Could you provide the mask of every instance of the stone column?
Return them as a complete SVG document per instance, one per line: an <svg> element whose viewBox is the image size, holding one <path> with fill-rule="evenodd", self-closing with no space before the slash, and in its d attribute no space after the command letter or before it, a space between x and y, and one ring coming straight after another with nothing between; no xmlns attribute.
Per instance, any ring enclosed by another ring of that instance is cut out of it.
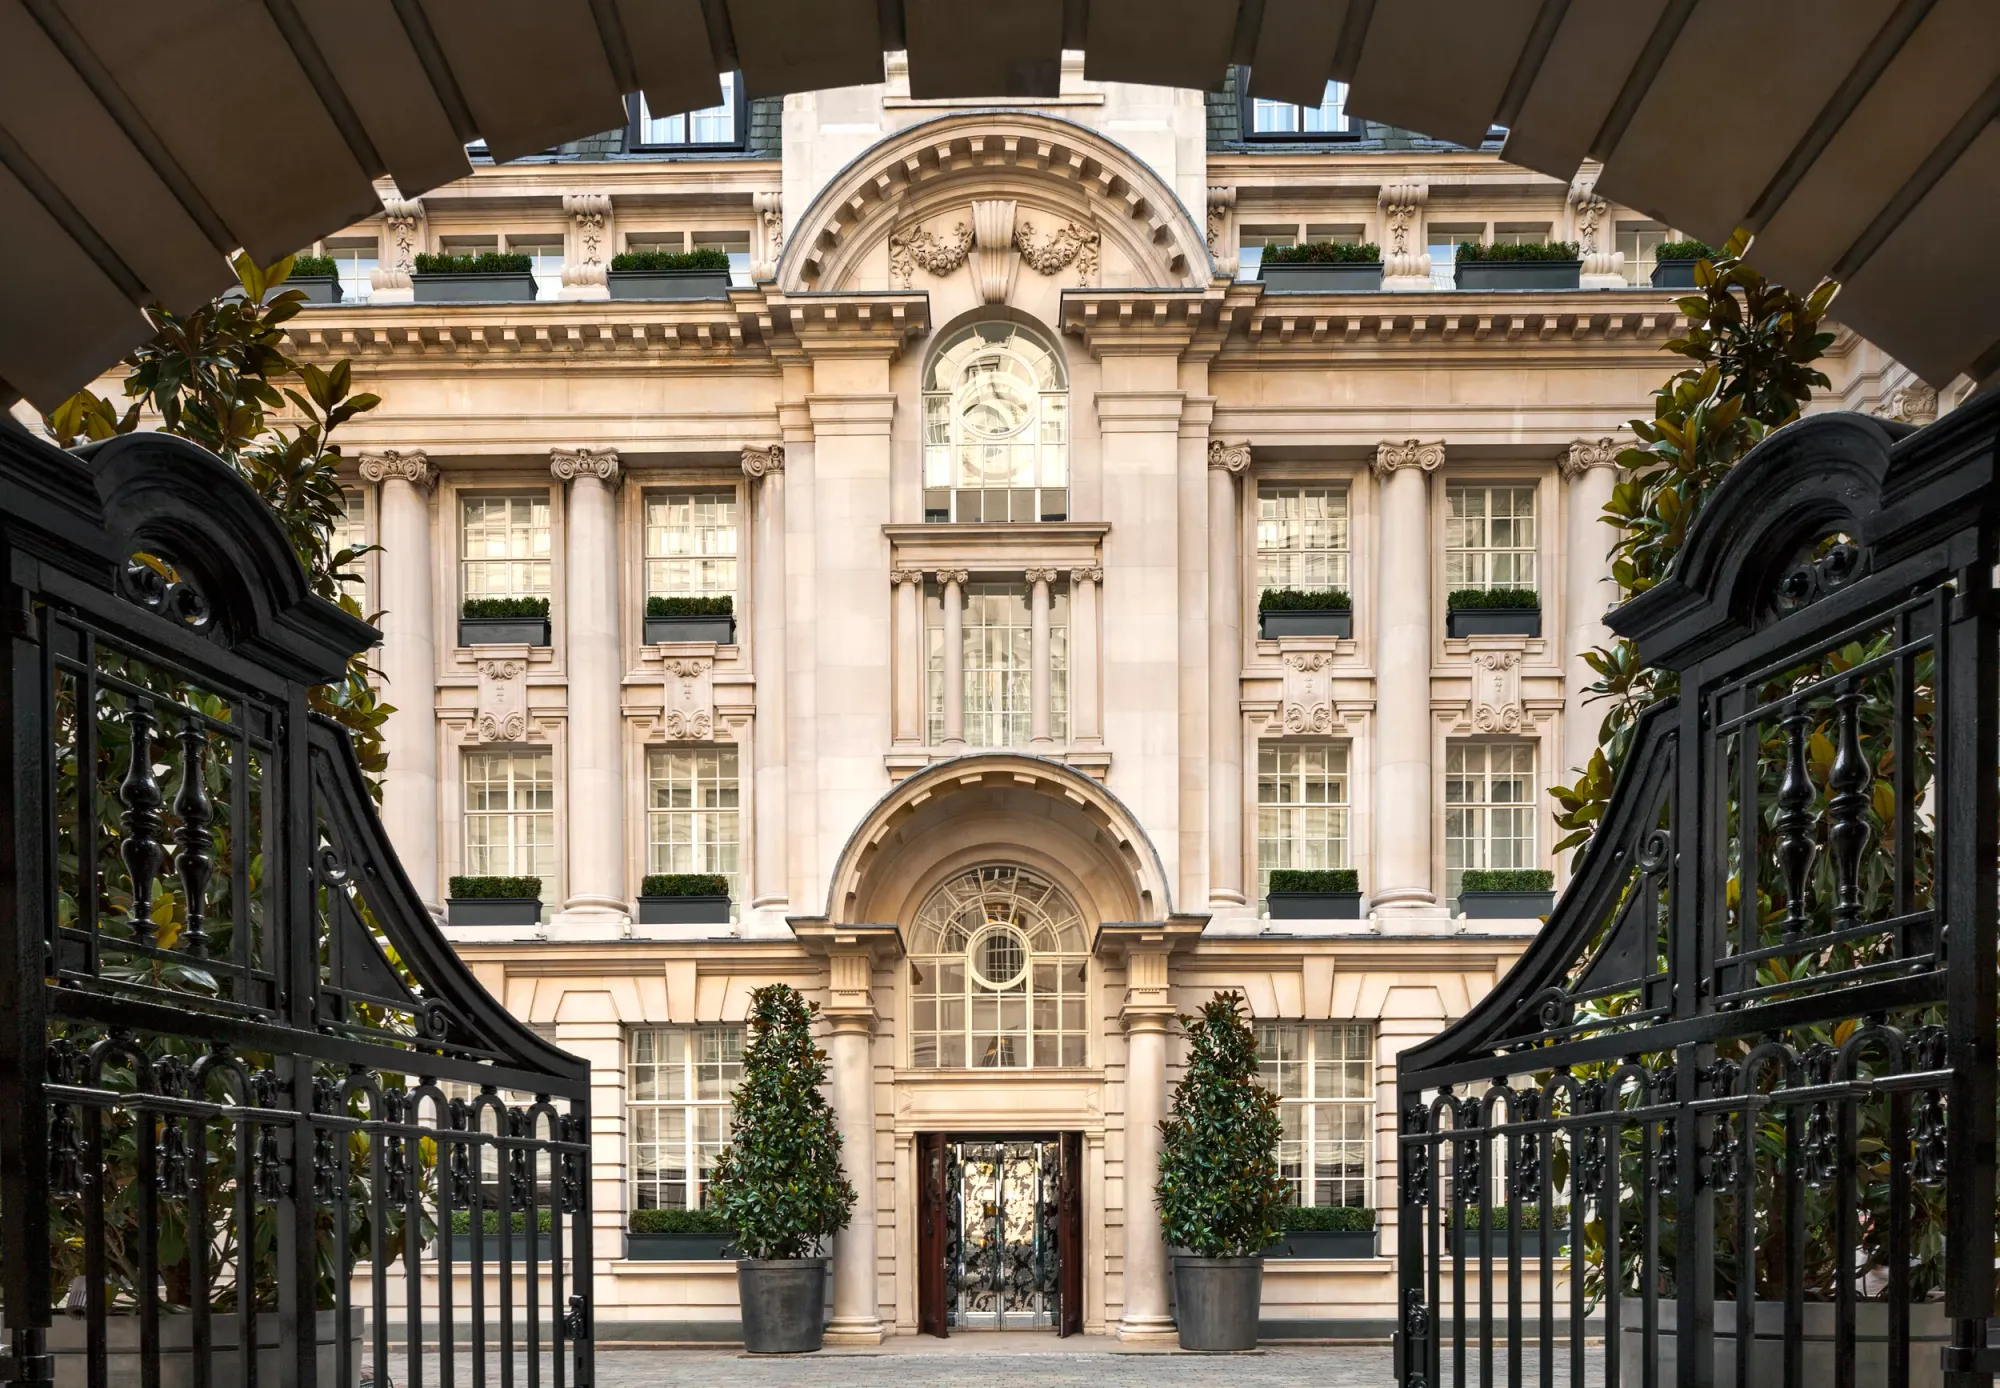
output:
<svg viewBox="0 0 2000 1388"><path fill-rule="evenodd" d="M1559 466L1567 484L1564 601L1566 619L1563 652L1565 664L1564 783L1573 778L1568 773L1586 764L1597 746L1597 731L1602 715L1601 706L1586 705L1587 687L1597 677L1583 658L1585 652L1609 639L1602 615L1617 601L1617 587L1610 577L1609 551L1618 533L1600 519L1616 483L1618 444L1612 437L1595 440L1576 440L1566 451Z"/></svg>
<svg viewBox="0 0 2000 1388"><path fill-rule="evenodd" d="M566 593L568 890L561 914L550 925L621 931L627 922L630 887L624 821L621 605L619 599L616 493L623 471L615 450L579 448L551 451L551 475L570 486L566 520Z"/></svg>
<svg viewBox="0 0 2000 1388"><path fill-rule="evenodd" d="M381 600L385 610L380 662L385 700L400 709L383 727L388 760L383 818L392 843L425 904L435 915L440 909L438 847L440 809L437 782L436 675L434 570L429 500L439 474L422 450L362 453L359 468L362 478L381 484L379 521Z"/></svg>
<svg viewBox="0 0 2000 1388"><path fill-rule="evenodd" d="M1120 1015L1126 1032L1123 1311L1117 1330L1120 1340L1157 1340L1172 1335L1174 1322L1168 1312L1168 1254L1160 1219L1156 1188L1160 1170L1161 1140L1159 1125L1167 1113L1166 1032L1173 1015L1168 986L1168 954L1164 949L1134 950L1127 957L1127 996Z"/></svg>
<svg viewBox="0 0 2000 1388"><path fill-rule="evenodd" d="M1101 744L1099 681L1100 645L1097 592L1104 575L1100 567L1081 567L1070 570L1071 602L1069 641L1071 668L1070 743L1080 747L1095 747Z"/></svg>
<svg viewBox="0 0 2000 1388"><path fill-rule="evenodd" d="M937 577L943 588L943 738L947 749L961 751L965 748L963 695L963 585L970 579L968 570L938 570Z"/></svg>
<svg viewBox="0 0 2000 1388"><path fill-rule="evenodd" d="M896 585L894 619L895 623L896 659L894 698L894 740L898 746L918 746L924 739L923 687L925 660L921 606L923 575L922 570L903 568L891 570L891 582Z"/></svg>
<svg viewBox="0 0 2000 1388"><path fill-rule="evenodd" d="M1210 709L1209 740L1210 910L1244 907L1242 824L1242 745L1240 668L1242 651L1239 483L1252 458L1249 443L1228 444L1217 438L1209 447L1209 653Z"/></svg>
<svg viewBox="0 0 2000 1388"><path fill-rule="evenodd" d="M1444 444L1412 441L1380 444L1374 467L1380 486L1378 546L1380 554L1376 668L1373 867L1369 888L1371 906L1389 911L1433 906L1431 838L1432 779L1430 698L1432 579L1427 477L1444 463Z"/></svg>
<svg viewBox="0 0 2000 1388"><path fill-rule="evenodd" d="M825 1338L833 1344L878 1344L885 1332L878 1311L873 1041L876 1018L872 997L872 955L868 949L835 949L831 952L829 1001L824 1011L832 1030L829 1054L834 1107L842 1144L842 1165L858 1196L847 1227L833 1237L833 1318Z"/></svg>
<svg viewBox="0 0 2000 1388"><path fill-rule="evenodd" d="M1431 289L1431 266L1427 246L1423 214L1428 196L1427 185L1419 183L1395 183L1382 186L1378 194L1378 203L1383 220L1384 291L1426 291Z"/></svg>
<svg viewBox="0 0 2000 1388"><path fill-rule="evenodd" d="M785 446L778 443L742 449L742 467L752 494L755 530L751 560L753 580L751 659L755 676L754 773L754 816L752 911L763 917L760 925L783 932L783 917L788 908L786 678L787 665L785 648L786 548Z"/></svg>
<svg viewBox="0 0 2000 1388"><path fill-rule="evenodd" d="M1031 587L1031 746L1044 751L1053 748L1052 725L1052 661L1050 615L1050 586L1055 580L1057 571L1052 568L1028 568L1025 575Z"/></svg>

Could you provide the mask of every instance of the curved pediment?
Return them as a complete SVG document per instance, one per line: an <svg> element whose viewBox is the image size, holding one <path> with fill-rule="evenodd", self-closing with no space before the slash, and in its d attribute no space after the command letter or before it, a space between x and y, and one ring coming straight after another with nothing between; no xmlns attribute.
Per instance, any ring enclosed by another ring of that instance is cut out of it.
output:
<svg viewBox="0 0 2000 1388"><path fill-rule="evenodd" d="M982 302L1004 302L1017 275L1046 275L1065 287L1206 287L1214 271L1202 233L1174 191L1132 152L1077 124L1030 113L986 111L928 121L874 147L831 180L794 228L777 268L777 283L787 292L922 289L929 281L967 271Z"/></svg>

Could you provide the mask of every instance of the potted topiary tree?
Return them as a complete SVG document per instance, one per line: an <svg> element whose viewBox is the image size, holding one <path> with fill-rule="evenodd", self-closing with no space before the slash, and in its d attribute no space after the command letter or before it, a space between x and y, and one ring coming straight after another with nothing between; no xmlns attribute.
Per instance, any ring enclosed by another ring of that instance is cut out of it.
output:
<svg viewBox="0 0 2000 1388"><path fill-rule="evenodd" d="M1538 637L1541 633L1541 616L1538 592L1529 588L1497 587L1452 590L1447 596L1447 636L1453 638L1493 635L1516 635Z"/></svg>
<svg viewBox="0 0 2000 1388"><path fill-rule="evenodd" d="M1242 994L1218 991L1197 1017L1181 1016L1190 1044L1184 1075L1174 1091L1171 1117L1162 1122L1163 1146L1157 1192L1164 1232L1171 1246L1187 1251L1176 1257L1175 1273L1180 1345L1189 1350L1249 1350L1257 1345L1263 1250L1275 1240L1289 1191L1276 1162L1281 1130L1277 1096L1258 1082L1256 1041L1242 1010Z"/></svg>
<svg viewBox="0 0 2000 1388"><path fill-rule="evenodd" d="M301 253L293 258L291 273L284 282L285 287L302 291L308 304L328 304L341 302L342 296L337 263L332 256L318 256Z"/></svg>
<svg viewBox="0 0 2000 1388"><path fill-rule="evenodd" d="M1261 639L1271 640L1292 636L1351 638L1352 634L1352 605L1349 593L1341 589L1303 590L1286 588L1263 590L1259 596L1259 634Z"/></svg>
<svg viewBox="0 0 2000 1388"><path fill-rule="evenodd" d="M459 643L463 646L490 644L520 644L542 647L551 645L550 604L548 597L476 597L463 599L459 624Z"/></svg>
<svg viewBox="0 0 2000 1388"><path fill-rule="evenodd" d="M818 1253L823 1241L847 1225L857 1194L840 1167L841 1140L831 1107L821 1089L827 1078L826 1054L811 1039L811 1024L817 1009L790 985L771 984L752 992L741 1080L733 1095L732 1141L719 1156L709 1182L710 1202L732 1234L741 1255L737 1264L745 1349L754 1354L814 1352L823 1344L826 1259Z"/></svg>
<svg viewBox="0 0 2000 1388"><path fill-rule="evenodd" d="M1551 913L1553 904L1553 873L1546 869L1466 869L1462 875L1459 899L1459 908L1467 917L1477 919L1521 919L1544 918Z"/></svg>

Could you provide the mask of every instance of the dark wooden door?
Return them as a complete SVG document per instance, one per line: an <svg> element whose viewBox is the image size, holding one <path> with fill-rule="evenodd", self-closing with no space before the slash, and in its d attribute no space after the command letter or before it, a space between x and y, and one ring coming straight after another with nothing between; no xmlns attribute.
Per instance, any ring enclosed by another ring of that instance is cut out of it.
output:
<svg viewBox="0 0 2000 1388"><path fill-rule="evenodd" d="M917 1219L918 1235L918 1312L920 1332L947 1338L949 1333L945 1315L947 1222L946 1134L939 1133L918 1134L917 1143L919 1186Z"/></svg>
<svg viewBox="0 0 2000 1388"><path fill-rule="evenodd" d="M1058 1180L1058 1238L1059 1336L1081 1333L1084 1319L1083 1278L1084 1259L1083 1236L1083 1134L1075 1132L1061 1133Z"/></svg>

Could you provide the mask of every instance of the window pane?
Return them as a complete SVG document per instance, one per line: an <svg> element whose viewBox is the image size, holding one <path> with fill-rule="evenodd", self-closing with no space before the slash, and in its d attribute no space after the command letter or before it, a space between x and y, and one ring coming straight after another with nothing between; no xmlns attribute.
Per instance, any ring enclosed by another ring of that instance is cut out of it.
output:
<svg viewBox="0 0 2000 1388"><path fill-rule="evenodd" d="M1268 484L1258 487L1257 558L1259 591L1290 588L1304 590L1347 589L1349 585L1348 492L1344 486Z"/></svg>
<svg viewBox="0 0 2000 1388"><path fill-rule="evenodd" d="M1538 867L1536 836L1535 748L1533 743L1454 740L1446 745L1445 820L1447 895L1457 897L1464 870Z"/></svg>
<svg viewBox="0 0 2000 1388"><path fill-rule="evenodd" d="M936 888L926 900L912 929L909 965L913 996L911 1064L925 1068L976 1067L1007 1068L1083 1064L1086 1016L1084 974L1089 962L1080 917L1068 899L1046 879L1019 867L995 865L965 871Z"/></svg>
<svg viewBox="0 0 2000 1388"><path fill-rule="evenodd" d="M645 539L647 595L667 597L736 595L739 535L737 491L730 489L649 492L645 499Z"/></svg>
<svg viewBox="0 0 2000 1388"><path fill-rule="evenodd" d="M654 749L648 756L648 872L653 873L714 873L728 877L733 919L742 895L740 822L739 753L733 745Z"/></svg>
<svg viewBox="0 0 2000 1388"><path fill-rule="evenodd" d="M1260 910L1268 893L1272 869L1323 869L1348 867L1348 831L1347 744L1331 742L1265 742L1259 746L1257 836Z"/></svg>
<svg viewBox="0 0 2000 1388"><path fill-rule="evenodd" d="M1454 484L1447 487L1446 550L1446 585L1448 590L1510 587L1537 588L1536 488L1532 486Z"/></svg>
<svg viewBox="0 0 2000 1388"><path fill-rule="evenodd" d="M925 378L925 486L939 492L925 497L925 519L965 523L1057 520L1067 518L1067 461L1066 376L1060 358L1029 330L1005 323L981 323L965 329L945 343L931 362Z"/></svg>
<svg viewBox="0 0 2000 1388"><path fill-rule="evenodd" d="M462 501L462 596L466 598L489 597L549 597L552 591L550 505L547 492L506 496L468 496Z"/></svg>
<svg viewBox="0 0 2000 1388"><path fill-rule="evenodd" d="M634 1030L628 1038L627 1093L632 1179L629 1208L697 1208L706 1203L706 1180L730 1134L732 1108L729 1095L740 1078L743 1029L738 1024Z"/></svg>
<svg viewBox="0 0 2000 1388"><path fill-rule="evenodd" d="M504 751L466 751L463 766L466 873L476 876L533 876L541 878L544 900L555 892L555 870L552 755L548 750Z"/></svg>

